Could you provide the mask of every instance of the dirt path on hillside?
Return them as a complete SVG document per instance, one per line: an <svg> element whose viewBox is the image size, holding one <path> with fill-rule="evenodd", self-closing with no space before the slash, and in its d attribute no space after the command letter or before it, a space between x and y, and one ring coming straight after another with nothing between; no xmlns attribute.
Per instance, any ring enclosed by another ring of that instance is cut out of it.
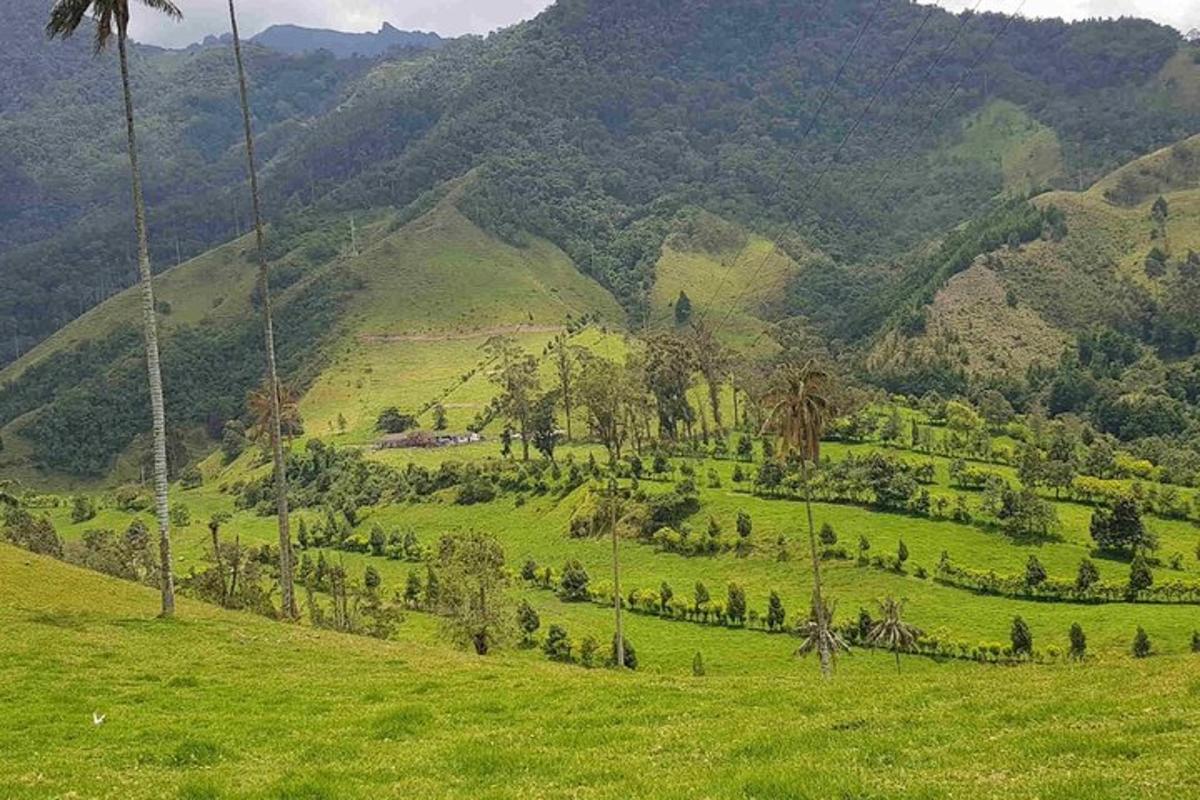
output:
<svg viewBox="0 0 1200 800"><path fill-rule="evenodd" d="M542 325L522 325L498 326L478 329L471 331L432 333L394 334L362 334L358 337L360 342L372 344L408 342L428 342L457 341L504 335L555 333L566 330L564 326Z"/></svg>

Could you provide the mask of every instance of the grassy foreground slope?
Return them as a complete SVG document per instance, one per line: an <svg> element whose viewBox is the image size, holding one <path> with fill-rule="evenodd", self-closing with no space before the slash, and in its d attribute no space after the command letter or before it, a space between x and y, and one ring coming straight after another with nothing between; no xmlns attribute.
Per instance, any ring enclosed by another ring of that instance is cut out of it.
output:
<svg viewBox="0 0 1200 800"><path fill-rule="evenodd" d="M0 731L0 795L17 800L71 796L105 798L616 797L883 797L1110 798L1186 796L1198 790L1193 728L1200 705L1200 672L1187 656L1047 669L994 669L910 659L899 677L887 658L845 658L833 682L821 684L812 665L783 659L791 642L781 637L746 637L744 657L779 659L780 671L772 676L722 679L616 673L553 665L519 650L482 660L437 645L429 621L411 614L399 642L380 642L286 626L185 601L173 623L151 619L155 593L0 545L0 694L7 722ZM104 725L92 725L93 711L108 715Z"/></svg>

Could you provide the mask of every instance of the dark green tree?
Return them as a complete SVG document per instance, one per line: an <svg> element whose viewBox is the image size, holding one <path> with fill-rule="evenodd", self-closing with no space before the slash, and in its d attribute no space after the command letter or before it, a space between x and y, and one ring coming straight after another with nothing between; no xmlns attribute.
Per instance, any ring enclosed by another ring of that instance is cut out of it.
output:
<svg viewBox="0 0 1200 800"><path fill-rule="evenodd" d="M1098 569L1090 559L1084 558L1079 565L1075 582L1076 589L1082 592L1085 592L1101 579Z"/></svg>
<svg viewBox="0 0 1200 800"><path fill-rule="evenodd" d="M1152 654L1152 643L1146 631L1139 625L1135 634L1132 645L1132 653L1135 658L1146 658Z"/></svg>
<svg viewBox="0 0 1200 800"><path fill-rule="evenodd" d="M786 612L781 600L777 592L772 591L769 598L766 620L768 630L773 631L783 630L786 620Z"/></svg>
<svg viewBox="0 0 1200 800"><path fill-rule="evenodd" d="M675 303L674 308L674 314L676 325L683 325L690 322L693 312L692 304L686 292L681 290Z"/></svg>
<svg viewBox="0 0 1200 800"><path fill-rule="evenodd" d="M1035 555L1030 555L1025 568L1025 584L1029 587L1037 587L1046 581L1048 576L1044 568Z"/></svg>
<svg viewBox="0 0 1200 800"><path fill-rule="evenodd" d="M1013 619L1010 635L1012 650L1013 654L1019 656L1031 656L1033 651L1033 638L1032 633L1029 627L1022 617L1018 616Z"/></svg>
<svg viewBox="0 0 1200 800"><path fill-rule="evenodd" d="M1069 653L1070 657L1075 660L1083 660L1086 655L1087 643L1084 631L1079 623L1073 623L1069 631L1069 642L1070 640Z"/></svg>

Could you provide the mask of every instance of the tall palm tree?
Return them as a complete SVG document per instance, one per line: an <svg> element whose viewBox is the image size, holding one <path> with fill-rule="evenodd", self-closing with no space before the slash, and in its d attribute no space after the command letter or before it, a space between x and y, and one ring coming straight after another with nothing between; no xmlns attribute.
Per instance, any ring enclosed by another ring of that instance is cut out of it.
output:
<svg viewBox="0 0 1200 800"><path fill-rule="evenodd" d="M174 612L174 588L169 527L167 450L164 404L157 330L156 307L153 290L145 208L135 130L127 48L130 0L58 0L52 8L46 31L50 38L67 38L74 34L86 16L91 15L95 24L95 47L97 54L108 46L115 33L123 91L128 153L130 163L135 226L138 243L138 263L142 300L142 312L152 415L156 515L160 539L162 615L169 618ZM175 19L182 19L182 13L171 0L136 0L141 4Z"/></svg>
<svg viewBox="0 0 1200 800"><path fill-rule="evenodd" d="M262 304L270 413L269 426L274 465L276 501L280 547L279 573L282 612L285 618L294 619L299 615L294 595L293 562L290 534L286 468L282 444L281 401L280 397L281 389L276 362L272 310L269 287L269 271L264 245L264 233L254 147L254 140L245 72L234 0L228 0L229 11L238 79L255 231L259 290Z"/></svg>
<svg viewBox="0 0 1200 800"><path fill-rule="evenodd" d="M290 535L287 476L282 443L281 385L279 380L276 359L271 301L269 287L269 270L264 244L264 232L254 146L254 140L244 65L234 0L228 2L238 79L255 231L259 291L262 303L270 416L268 429L270 434L274 466L276 501L280 547L279 576L282 612L285 618L294 619L299 616L294 594L293 559Z"/></svg>
<svg viewBox="0 0 1200 800"><path fill-rule="evenodd" d="M918 628L902 619L907 600L897 600L889 596L879 604L880 619L873 624L868 634L867 642L890 650L895 654L897 672L900 672L900 652L911 650L923 632Z"/></svg>
<svg viewBox="0 0 1200 800"><path fill-rule="evenodd" d="M823 675L828 678L832 673L833 648L830 641L831 609L823 600L821 575L809 480L809 464L819 462L821 436L833 413L832 402L827 394L830 377L810 361L802 365L788 365L779 370L765 400L767 415L765 429L774 429L781 442L779 454L782 459L794 454L799 457L805 498L814 584L812 606L817 635L814 640L819 657Z"/></svg>

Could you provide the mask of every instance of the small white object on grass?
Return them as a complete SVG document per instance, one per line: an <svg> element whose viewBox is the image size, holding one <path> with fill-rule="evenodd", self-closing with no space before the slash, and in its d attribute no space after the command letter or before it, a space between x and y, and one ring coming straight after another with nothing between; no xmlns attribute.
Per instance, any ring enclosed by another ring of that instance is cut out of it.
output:
<svg viewBox="0 0 1200 800"><path fill-rule="evenodd" d="M106 720L106 715L93 711L93 725L98 726L103 725Z"/></svg>

